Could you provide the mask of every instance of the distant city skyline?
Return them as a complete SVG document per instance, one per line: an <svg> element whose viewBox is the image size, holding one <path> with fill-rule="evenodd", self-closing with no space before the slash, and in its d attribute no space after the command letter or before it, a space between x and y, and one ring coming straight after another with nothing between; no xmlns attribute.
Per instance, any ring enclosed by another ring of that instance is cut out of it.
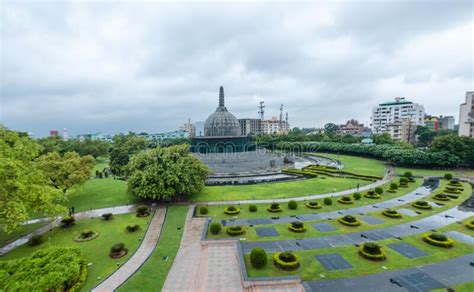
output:
<svg viewBox="0 0 474 292"><path fill-rule="evenodd" d="M70 137L79 134L101 132L107 134L132 131L137 132L157 133L177 130L190 118L192 122L202 121L214 111L219 85L226 88L226 106L240 118L257 118L259 101L265 100L266 119L279 115L280 104L284 104L292 127L321 127L328 122L343 124L351 118L368 125L373 107L399 96L424 106L427 114L459 117L459 105L464 102L466 91L473 91L472 5L470 1L435 2L431 1L400 2L388 1L375 2L267 3L103 3L3 1L2 33L0 122L9 128L33 133L37 137L47 136L50 130L67 128Z"/></svg>

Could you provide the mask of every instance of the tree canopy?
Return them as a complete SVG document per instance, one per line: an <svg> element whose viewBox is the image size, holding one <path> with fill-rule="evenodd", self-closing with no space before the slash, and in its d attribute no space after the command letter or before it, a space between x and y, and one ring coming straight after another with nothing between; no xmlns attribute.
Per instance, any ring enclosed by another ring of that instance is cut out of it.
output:
<svg viewBox="0 0 474 292"><path fill-rule="evenodd" d="M46 154L52 152L57 152L61 154L65 154L67 152L75 152L82 156L90 155L96 158L100 156L104 156L108 154L109 147L110 147L109 143L103 141L97 140L91 140L87 139L83 141L77 140L70 140L64 141L61 137L53 136L55 137L50 137L38 139L37 142L43 147L42 154Z"/></svg>
<svg viewBox="0 0 474 292"><path fill-rule="evenodd" d="M0 224L7 233L9 233L20 226L20 224L28 219L31 212L43 215L55 215L65 211L64 207L57 204L65 199L62 193L49 185L47 179L42 172L37 166L34 160L41 151L41 147L27 136L20 135L14 131L10 131L0 126Z"/></svg>
<svg viewBox="0 0 474 292"><path fill-rule="evenodd" d="M136 196L144 198L150 198L155 200L164 199L169 199L177 195L190 195L195 194L202 190L204 186L204 182L209 173L207 166L189 152L189 145L179 145L165 148L159 147L142 152L133 156L127 168L129 173L128 184L128 189L130 193Z"/></svg>
<svg viewBox="0 0 474 292"><path fill-rule="evenodd" d="M123 175L127 165L130 159L130 156L139 152L147 148L147 141L142 137L134 133L128 133L127 135L121 134L113 136L113 145L110 151L110 160L109 164L111 169L114 174L119 175Z"/></svg>

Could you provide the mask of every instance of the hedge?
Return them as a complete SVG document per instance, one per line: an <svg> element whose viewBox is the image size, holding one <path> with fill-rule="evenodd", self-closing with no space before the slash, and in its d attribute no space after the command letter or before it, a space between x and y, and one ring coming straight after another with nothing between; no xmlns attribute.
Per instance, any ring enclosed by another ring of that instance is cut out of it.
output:
<svg viewBox="0 0 474 292"><path fill-rule="evenodd" d="M290 271L297 270L300 265L298 258L296 255L290 252L278 252L273 255L273 262L275 265L283 270ZM289 262L285 261L280 258L281 255L292 255L294 258L294 260Z"/></svg>
<svg viewBox="0 0 474 292"><path fill-rule="evenodd" d="M380 194L375 194L377 193L371 194L368 193L364 194L364 197L372 199L377 199L381 198Z"/></svg>
<svg viewBox="0 0 474 292"><path fill-rule="evenodd" d="M227 206L229 207L225 208L224 213L228 215L235 215L239 213L240 212L240 208L236 208L235 206Z"/></svg>
<svg viewBox="0 0 474 292"><path fill-rule="evenodd" d="M413 202L411 205L416 208L428 210L428 209L432 209L432 206L430 205L425 201L415 201L417 202Z"/></svg>
<svg viewBox="0 0 474 292"><path fill-rule="evenodd" d="M384 254L383 250L379 249L380 253L370 253L365 250L366 244L365 244L359 247L359 255L360 255L366 259L373 261L382 261L386 259L386 255Z"/></svg>
<svg viewBox="0 0 474 292"><path fill-rule="evenodd" d="M382 213L383 215L388 217L391 218L401 218L402 216L402 214L395 210L384 210Z"/></svg>
<svg viewBox="0 0 474 292"><path fill-rule="evenodd" d="M231 236L236 236L244 234L246 230L245 229L243 226L230 226L226 228L226 233Z"/></svg>
<svg viewBox="0 0 474 292"><path fill-rule="evenodd" d="M428 234L423 236L423 240L427 243L434 246L446 248L449 248L453 247L454 243L454 240L450 239L452 238L445 237L445 240L441 240L437 238L432 238L436 235L438 235L439 234L435 234L431 233L433 234Z"/></svg>
<svg viewBox="0 0 474 292"><path fill-rule="evenodd" d="M268 209L267 207L267 211L275 213L276 212L282 212L282 210L279 204L280 203L272 203Z"/></svg>
<svg viewBox="0 0 474 292"><path fill-rule="evenodd" d="M78 281L70 288L69 292L76 292L81 291L83 286L84 286L87 279L88 270L87 269L87 265L85 261L83 260L81 264L80 275Z"/></svg>
<svg viewBox="0 0 474 292"><path fill-rule="evenodd" d="M353 202L351 198L346 196L345 196L343 197L342 197L338 199L337 198L337 202L341 203L342 204L353 204Z"/></svg>
<svg viewBox="0 0 474 292"><path fill-rule="evenodd" d="M451 199L445 194L437 194L434 196L432 197L436 200L443 201L448 201Z"/></svg>
<svg viewBox="0 0 474 292"><path fill-rule="evenodd" d="M76 242L83 242L90 241L98 237L100 234L99 232L91 231L84 231L74 238L75 243Z"/></svg>
<svg viewBox="0 0 474 292"><path fill-rule="evenodd" d="M295 221L295 222L290 223L288 227L289 230L296 233L302 233L306 231L306 228L304 227L304 223L299 221Z"/></svg>
<svg viewBox="0 0 474 292"><path fill-rule="evenodd" d="M309 170L318 174L321 174L334 177L337 176L341 176L351 178L356 178L366 180L378 180L383 178L381 176L363 175L346 171L341 170L333 168L328 168L317 165L311 165L303 167L304 172Z"/></svg>
<svg viewBox="0 0 474 292"><path fill-rule="evenodd" d="M318 202L308 202L306 204L305 202L305 206L308 208L313 209L318 209L322 207L322 205Z"/></svg>
<svg viewBox="0 0 474 292"><path fill-rule="evenodd" d="M351 221L346 221L348 217L346 217L351 215L346 215L346 216L338 218L338 221L343 224L347 226L353 226L353 227L361 225L361 221L356 218L352 216L350 217L355 219L355 221L349 222Z"/></svg>
<svg viewBox="0 0 474 292"><path fill-rule="evenodd" d="M466 223L466 227L472 230L474 230L474 220L472 221L470 221Z"/></svg>

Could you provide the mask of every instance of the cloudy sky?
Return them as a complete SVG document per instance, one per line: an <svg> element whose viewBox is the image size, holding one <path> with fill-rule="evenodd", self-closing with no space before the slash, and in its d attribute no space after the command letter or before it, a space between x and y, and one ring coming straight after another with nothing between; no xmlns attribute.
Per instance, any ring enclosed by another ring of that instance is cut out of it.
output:
<svg viewBox="0 0 474 292"><path fill-rule="evenodd" d="M348 1L305 3L250 3L246 2L204 3L122 2L2 1L1 28L1 85L0 122L12 129L34 132L35 136L43 136L52 128L68 128L71 134L95 132L113 133L129 131L161 132L176 129L189 118L193 121L202 121L216 108L219 85L225 86L227 108L238 117L257 117L258 101L266 101L266 117L277 116L281 103L288 112L291 126L306 127L320 126L329 121L341 123L352 117L367 123L373 106L401 95L425 105L426 112L437 115L454 115L457 122L459 106L468 90L474 90L473 81L473 7L471 1Z"/></svg>

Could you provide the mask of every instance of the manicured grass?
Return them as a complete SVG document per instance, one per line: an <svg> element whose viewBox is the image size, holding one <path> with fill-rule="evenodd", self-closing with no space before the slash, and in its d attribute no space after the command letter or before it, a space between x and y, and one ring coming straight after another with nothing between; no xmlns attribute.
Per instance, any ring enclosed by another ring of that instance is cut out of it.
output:
<svg viewBox="0 0 474 292"><path fill-rule="evenodd" d="M303 281L324 279L319 275L323 274L325 279L343 278L360 276L413 267L446 260L472 253L472 248L470 245L456 242L453 248L447 249L432 246L423 242L421 233L413 236L403 238L403 241L412 245L428 253L428 256L410 259L403 256L386 246L387 244L399 242L397 239L389 239L376 242L381 245L387 256L387 260L380 262L373 262L365 259L359 256L357 247L351 245L347 246L312 250L300 251L295 252L299 257L301 261L301 265L299 269L291 272L283 271L275 267L272 263L272 253L268 253L268 262L265 268L258 270L252 267L249 260L249 254L245 255L245 262L247 267L247 271L250 277L266 277L290 275L299 274ZM354 267L350 271L346 270L328 272L323 267L314 257L316 254L338 253ZM383 265L387 269L382 269Z"/></svg>
<svg viewBox="0 0 474 292"><path fill-rule="evenodd" d="M119 206L129 204L134 204L140 201L138 198L127 193L127 182L120 180L116 180L112 178L102 179L91 179L84 184L79 190L68 194L68 201L62 204L68 207L74 206L76 212L84 211L92 209L98 209L108 207Z"/></svg>
<svg viewBox="0 0 474 292"><path fill-rule="evenodd" d="M319 156L326 157L338 160L344 164L343 170L346 171L355 173L363 175L370 175L383 177L385 172L385 167L384 162L379 160L348 155L342 155L326 153L309 153L315 155Z"/></svg>
<svg viewBox="0 0 474 292"><path fill-rule="evenodd" d="M320 177L309 179L284 182L265 183L249 185L230 186L214 186L206 187L198 194L189 198L194 201L212 201L231 200L266 199L286 198L299 197L310 195L336 192L349 189L356 188L357 184L361 186L368 184L368 181L344 178Z"/></svg>
<svg viewBox="0 0 474 292"><path fill-rule="evenodd" d="M470 292L474 291L474 282L470 282L461 284L452 286L448 287L453 289L453 291L460 292ZM432 291L430 292L446 292L447 290L443 288L441 289L430 290Z"/></svg>
<svg viewBox="0 0 474 292"><path fill-rule="evenodd" d="M298 208L294 210L290 210L287 205L287 203L281 203L280 206L284 211L277 213L273 213L266 211L270 204L256 204L258 209L257 212L250 212L248 209L249 204L234 205L240 209L240 213L234 216L225 214L224 209L229 205L214 205L208 206L209 213L202 216L209 217L215 220L223 219L242 218L266 218L278 216L281 217L295 215L317 213L326 212L351 208L385 200L400 196L408 193L419 187L423 181L422 179L417 179L415 183L410 183L407 188L399 188L396 193L390 193L386 192L383 194L381 199L376 200L363 197L359 200L352 200L355 202L349 205L341 204L336 201L338 197L334 197L332 205L324 205L323 199L313 200L311 201L318 201L323 207L319 209L311 209L304 206L304 202L298 202ZM383 185L384 190L388 189L390 183L388 183ZM200 216L199 211L199 207L198 205L196 215ZM398 182L398 177L392 181L394 182ZM365 192L359 192L362 194Z"/></svg>
<svg viewBox="0 0 474 292"><path fill-rule="evenodd" d="M123 264L133 253L138 247L146 229L151 216L143 218L137 218L134 213L121 215L114 216L114 219L110 221L103 221L99 218L77 221L74 227L67 229L56 228L44 234L45 243L37 247L32 247L25 245L21 246L2 256L1 260L5 260L18 258L30 255L33 251L51 246L71 246L73 245L82 247L84 257L87 263L93 263L88 268L88 275L84 290L89 290L98 284L114 271L118 268L117 263ZM126 247L129 251L127 255L119 259L112 259L108 256L111 246L120 242L124 243ZM93 240L79 243L72 241L80 232L85 230L92 230L100 233L99 237ZM131 224L139 224L142 229L134 233L125 233L126 226Z"/></svg>
<svg viewBox="0 0 474 292"><path fill-rule="evenodd" d="M95 172L98 170L99 171L103 171L104 169L104 168L108 167L109 160L108 157L99 157L97 158L96 159L96 164L93 170L92 175L95 176Z"/></svg>
<svg viewBox="0 0 474 292"><path fill-rule="evenodd" d="M6 234L3 229L0 228L0 247L2 247L22 237L39 228L48 224L50 222L39 222L33 224L23 225L18 229L10 234Z"/></svg>
<svg viewBox="0 0 474 292"><path fill-rule="evenodd" d="M455 170L448 170L428 169L413 168L401 167L396 167L395 170L396 174L401 175L402 175L407 171L411 171L413 175L418 176L444 176L444 174L449 173L456 177L457 173Z"/></svg>
<svg viewBox="0 0 474 292"><path fill-rule="evenodd" d="M178 251L183 232L185 222L186 214L188 210L189 206L170 206L167 211L166 220L162 229L157 247L149 259L145 263L124 285L120 287L119 291L159 291L161 290ZM161 257L170 257L166 261Z"/></svg>

